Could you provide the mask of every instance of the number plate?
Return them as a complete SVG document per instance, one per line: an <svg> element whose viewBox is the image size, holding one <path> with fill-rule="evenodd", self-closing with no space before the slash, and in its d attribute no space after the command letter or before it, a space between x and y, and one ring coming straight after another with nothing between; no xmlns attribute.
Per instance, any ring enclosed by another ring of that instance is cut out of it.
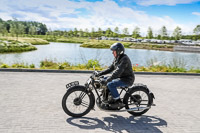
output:
<svg viewBox="0 0 200 133"><path fill-rule="evenodd" d="M71 87L79 85L79 81L76 81L72 82L66 85L66 87L67 89Z"/></svg>

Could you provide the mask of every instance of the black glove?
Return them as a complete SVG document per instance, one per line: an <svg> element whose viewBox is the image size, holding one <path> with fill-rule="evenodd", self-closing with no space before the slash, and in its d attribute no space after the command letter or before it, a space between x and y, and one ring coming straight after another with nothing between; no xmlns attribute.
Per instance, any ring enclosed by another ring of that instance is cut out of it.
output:
<svg viewBox="0 0 200 133"><path fill-rule="evenodd" d="M111 77L110 76L106 78L108 79L106 79L108 83L109 82L112 81Z"/></svg>
<svg viewBox="0 0 200 133"><path fill-rule="evenodd" d="M98 72L96 71L95 70L94 74L97 78L98 77L102 75Z"/></svg>
<svg viewBox="0 0 200 133"><path fill-rule="evenodd" d="M102 79L101 82L102 85L106 85L107 83L107 79Z"/></svg>

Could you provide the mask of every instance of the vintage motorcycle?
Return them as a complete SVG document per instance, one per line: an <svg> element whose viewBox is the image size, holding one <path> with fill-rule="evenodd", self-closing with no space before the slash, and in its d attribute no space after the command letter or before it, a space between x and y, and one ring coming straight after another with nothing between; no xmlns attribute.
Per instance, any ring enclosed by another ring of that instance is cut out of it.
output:
<svg viewBox="0 0 200 133"><path fill-rule="evenodd" d="M67 91L64 95L62 101L62 107L65 113L73 117L81 117L89 113L93 108L94 111L95 103L95 96L93 92L93 89L96 93L96 97L97 95L96 101L97 107L104 111L124 112L125 111L135 116L139 116L147 112L151 107L155 105L154 103L153 105L153 99L155 99L154 94L148 89L146 85L140 84L135 84L132 86L128 87L119 87L120 97L125 106L121 108L119 107L113 107L111 103L105 102L102 100L107 96L109 100L112 100L112 97L106 86L101 82L104 78L103 76L99 77L96 76L96 71L94 71L85 84L86 85L79 85L79 82L77 81L72 82L66 85Z"/></svg>

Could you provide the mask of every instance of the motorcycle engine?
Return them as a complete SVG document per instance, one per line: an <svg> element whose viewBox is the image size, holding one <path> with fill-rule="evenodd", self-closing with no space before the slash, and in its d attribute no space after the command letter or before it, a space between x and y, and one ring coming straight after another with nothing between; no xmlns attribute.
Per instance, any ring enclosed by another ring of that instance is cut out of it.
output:
<svg viewBox="0 0 200 133"><path fill-rule="evenodd" d="M100 88L101 86L99 82L97 81L95 81L94 84L96 88Z"/></svg>

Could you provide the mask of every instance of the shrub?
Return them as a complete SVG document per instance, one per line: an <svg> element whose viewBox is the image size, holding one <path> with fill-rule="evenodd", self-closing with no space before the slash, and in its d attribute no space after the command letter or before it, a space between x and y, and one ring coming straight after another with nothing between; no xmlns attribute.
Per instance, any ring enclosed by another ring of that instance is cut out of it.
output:
<svg viewBox="0 0 200 133"><path fill-rule="evenodd" d="M87 61L89 62L86 63L86 68L88 69L93 68L94 65L95 68L99 68L100 66L99 61L91 59Z"/></svg>
<svg viewBox="0 0 200 133"><path fill-rule="evenodd" d="M46 60L40 62L40 67L43 68L48 68L57 69L58 68L58 64L54 62L51 60L46 59Z"/></svg>
<svg viewBox="0 0 200 133"><path fill-rule="evenodd" d="M61 70L65 68L63 64L59 64L58 67L58 69L62 69Z"/></svg>
<svg viewBox="0 0 200 133"><path fill-rule="evenodd" d="M3 68L8 68L10 67L6 64L2 64L0 67Z"/></svg>
<svg viewBox="0 0 200 133"><path fill-rule="evenodd" d="M26 64L22 63L15 63L17 64L13 64L12 67L13 68L28 68L30 67Z"/></svg>
<svg viewBox="0 0 200 133"><path fill-rule="evenodd" d="M32 64L28 67L33 68L35 68L35 66L36 65Z"/></svg>

